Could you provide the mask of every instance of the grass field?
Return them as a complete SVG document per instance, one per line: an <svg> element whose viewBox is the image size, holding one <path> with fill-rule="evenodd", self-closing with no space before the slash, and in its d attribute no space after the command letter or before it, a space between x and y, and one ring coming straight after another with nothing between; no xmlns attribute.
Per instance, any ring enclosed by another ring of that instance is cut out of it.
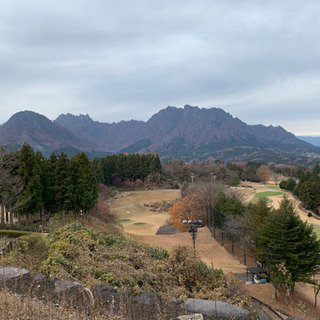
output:
<svg viewBox="0 0 320 320"><path fill-rule="evenodd" d="M118 221L123 222L128 222L132 220L130 219L121 219Z"/></svg>
<svg viewBox="0 0 320 320"><path fill-rule="evenodd" d="M134 225L145 225L147 223L143 222L136 222L138 223L134 223Z"/></svg>
<svg viewBox="0 0 320 320"><path fill-rule="evenodd" d="M262 192L256 193L253 195L256 197L268 197L275 196L284 195L284 193L283 192L275 191L266 191Z"/></svg>
<svg viewBox="0 0 320 320"><path fill-rule="evenodd" d="M275 189L280 190L281 188L280 187L275 185L270 185L272 186L267 186L267 188L271 189Z"/></svg>

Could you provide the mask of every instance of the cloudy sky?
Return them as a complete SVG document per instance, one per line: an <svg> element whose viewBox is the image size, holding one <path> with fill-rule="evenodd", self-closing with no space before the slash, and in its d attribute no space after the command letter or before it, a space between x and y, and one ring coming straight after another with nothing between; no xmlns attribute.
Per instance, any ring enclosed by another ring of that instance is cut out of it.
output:
<svg viewBox="0 0 320 320"><path fill-rule="evenodd" d="M296 134L320 134L320 0L251 0L157 0L0 0L0 124L6 121L15 113L22 110L31 110L42 114L53 120L61 113L89 114L93 120L109 123L133 119L146 121L155 113L168 106L182 107L187 104L208 108L219 107L249 124L279 125Z"/></svg>

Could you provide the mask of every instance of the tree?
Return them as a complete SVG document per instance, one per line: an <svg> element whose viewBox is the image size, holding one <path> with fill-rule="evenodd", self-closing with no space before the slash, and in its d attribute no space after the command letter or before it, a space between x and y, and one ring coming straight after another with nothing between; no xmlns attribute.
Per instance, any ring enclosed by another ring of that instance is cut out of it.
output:
<svg viewBox="0 0 320 320"><path fill-rule="evenodd" d="M320 173L320 166L319 162L315 162L317 163L315 164L312 171L313 175L319 175Z"/></svg>
<svg viewBox="0 0 320 320"><path fill-rule="evenodd" d="M199 201L199 195L196 193L194 193L185 197L176 203L169 209L170 221L173 227L180 231L185 231L186 229L185 225L183 224L183 220L199 220L199 219L203 221L204 226L206 222L206 209L204 205Z"/></svg>
<svg viewBox="0 0 320 320"><path fill-rule="evenodd" d="M23 190L23 183L20 177L16 172L19 163L18 156L17 152L11 152L0 147L0 203L2 208L1 211L1 223L3 224L5 219L4 218L5 208L10 210L10 219L11 225L13 222L13 211L17 209L25 203L25 201L19 201L20 196Z"/></svg>
<svg viewBox="0 0 320 320"><path fill-rule="evenodd" d="M317 298L320 291L320 285L319 270L320 272L319 267L316 274L314 274L314 275L310 282L313 286L315 298L314 306L317 308Z"/></svg>
<svg viewBox="0 0 320 320"><path fill-rule="evenodd" d="M55 169L53 179L54 177L53 185L52 189L54 194L54 198L56 205L57 209L62 211L63 219L63 225L65 221L65 215L66 211L73 209L76 201L75 196L74 187L72 183L72 180L70 166L70 161L65 153L61 152L58 158L54 168Z"/></svg>
<svg viewBox="0 0 320 320"><path fill-rule="evenodd" d="M26 203L19 208L19 213L20 212L26 215L26 221L27 227L29 222L29 215L39 211L43 204L42 195L43 191L43 187L41 181L40 159L39 155L35 156L34 152L30 146L25 143L19 152L19 161L20 163L17 171L23 183L24 187L23 191L20 196L20 201L24 201Z"/></svg>
<svg viewBox="0 0 320 320"><path fill-rule="evenodd" d="M206 211L207 217L206 219L208 226L211 226L211 222L214 208L219 192L221 189L220 184L219 184L214 181L212 181L208 183L202 183L198 184L194 187L191 188L192 192L196 193L198 201L204 206Z"/></svg>
<svg viewBox="0 0 320 320"><path fill-rule="evenodd" d="M319 205L319 201L318 199L319 195L316 190L314 182L310 180L308 180L301 183L299 185L299 198L304 204L307 209L316 210Z"/></svg>
<svg viewBox="0 0 320 320"><path fill-rule="evenodd" d="M215 209L225 215L243 215L244 213L246 208L240 200L239 200L235 194L228 195L222 191L220 191L216 200L215 205Z"/></svg>
<svg viewBox="0 0 320 320"><path fill-rule="evenodd" d="M288 178L290 179L281 181L279 185L281 189L283 189L293 192L296 186L296 180L293 178Z"/></svg>
<svg viewBox="0 0 320 320"><path fill-rule="evenodd" d="M259 247L259 242L258 244L260 233L260 229L264 227L265 223L268 219L269 216L271 212L271 208L269 207L267 202L267 198L264 197L259 199L256 203L252 203L248 205L247 211L245 215L244 222L244 226L248 231L252 240L254 245L253 250L254 248L255 247Z"/></svg>
<svg viewBox="0 0 320 320"><path fill-rule="evenodd" d="M301 220L295 213L292 205L288 199L283 199L278 210L273 210L267 217L265 223L257 228L253 234L256 256L259 261L264 261L267 269L271 275L271 280L275 285L276 288L281 285L287 289L288 285L293 293L295 282L311 282L311 277L315 274L317 266L320 264L320 243L314 231L312 226Z"/></svg>
<svg viewBox="0 0 320 320"><path fill-rule="evenodd" d="M85 212L94 206L98 197L97 184L95 176L90 162L86 155L83 152L78 154L71 159L70 167L70 171L72 178L73 189L75 200L73 208L74 211L78 211L81 209Z"/></svg>
<svg viewBox="0 0 320 320"><path fill-rule="evenodd" d="M229 180L228 185L234 187L240 186L239 185L241 181L240 178L236 175L234 176Z"/></svg>
<svg viewBox="0 0 320 320"><path fill-rule="evenodd" d="M268 167L268 166L265 165L261 165L257 170L257 174L261 182L266 183L267 183L270 178L270 171Z"/></svg>
<svg viewBox="0 0 320 320"><path fill-rule="evenodd" d="M158 154L154 155L153 154L153 158L150 164L150 172L153 173L161 173L159 174L163 173L163 171L160 159Z"/></svg>

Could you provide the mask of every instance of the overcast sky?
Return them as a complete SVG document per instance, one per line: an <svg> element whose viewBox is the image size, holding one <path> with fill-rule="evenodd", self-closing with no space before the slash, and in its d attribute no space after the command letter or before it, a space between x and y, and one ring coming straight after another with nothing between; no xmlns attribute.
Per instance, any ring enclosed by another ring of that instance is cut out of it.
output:
<svg viewBox="0 0 320 320"><path fill-rule="evenodd" d="M182 107L187 104L208 108L219 107L249 124L279 125L296 134L320 134L320 0L248 0L160 0L5 0L0 0L0 123L7 121L14 113L24 110L30 110L43 114L53 121L60 113L89 114L93 120L109 123L133 119L146 121L155 113L168 106Z"/></svg>

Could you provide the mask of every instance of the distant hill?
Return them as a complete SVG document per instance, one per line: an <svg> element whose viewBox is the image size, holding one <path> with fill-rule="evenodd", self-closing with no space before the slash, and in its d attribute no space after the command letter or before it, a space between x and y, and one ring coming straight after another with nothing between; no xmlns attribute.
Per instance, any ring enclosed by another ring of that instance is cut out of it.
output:
<svg viewBox="0 0 320 320"><path fill-rule="evenodd" d="M299 164L312 162L320 156L320 148L299 139L281 127L257 125L249 125L218 108L205 109L187 105L183 108L168 107L155 114L146 122L133 120L110 124L93 121L89 115L82 115L62 114L56 120L52 121L41 115L28 111L20 112L11 117L8 121L0 127L0 145L21 145L25 141L37 149L50 151L62 149L66 150L82 150L97 156L114 153L158 152L163 160L180 159L187 161L208 160L220 159L226 161L270 161L278 163L290 163Z"/></svg>
<svg viewBox="0 0 320 320"><path fill-rule="evenodd" d="M0 126L0 144L16 144L21 145L26 141L31 145L35 147L49 146L54 149L65 147L86 148L86 144L82 142L80 138L64 127L55 122L51 121L44 116L30 111L22 111L24 112L19 112L14 115L4 124Z"/></svg>
<svg viewBox="0 0 320 320"><path fill-rule="evenodd" d="M297 136L298 139L299 137L299 139L309 143L315 146L316 146L320 147L320 136Z"/></svg>

